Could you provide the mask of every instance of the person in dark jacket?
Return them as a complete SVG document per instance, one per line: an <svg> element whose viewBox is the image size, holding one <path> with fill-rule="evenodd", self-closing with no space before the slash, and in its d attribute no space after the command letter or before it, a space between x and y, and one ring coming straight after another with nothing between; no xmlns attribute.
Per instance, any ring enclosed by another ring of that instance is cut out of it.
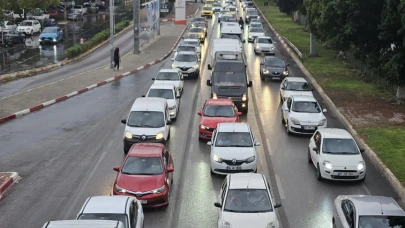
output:
<svg viewBox="0 0 405 228"><path fill-rule="evenodd" d="M114 52L114 72L116 67L117 71L119 70L119 64L121 61L121 60L119 52L119 48L117 47Z"/></svg>
<svg viewBox="0 0 405 228"><path fill-rule="evenodd" d="M238 22L242 30L244 27L244 21L242 17L241 16Z"/></svg>

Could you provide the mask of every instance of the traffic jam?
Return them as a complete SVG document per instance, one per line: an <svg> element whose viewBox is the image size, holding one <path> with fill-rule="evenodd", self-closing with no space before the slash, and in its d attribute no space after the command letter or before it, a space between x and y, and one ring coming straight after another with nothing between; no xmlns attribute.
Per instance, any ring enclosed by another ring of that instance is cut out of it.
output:
<svg viewBox="0 0 405 228"><path fill-rule="evenodd" d="M243 43L251 43L255 55L261 56L259 71L254 74L264 82L269 81L280 82L279 93L281 118L279 122L286 128L281 134L308 135L307 161L316 172L315 178L320 181L325 180L344 182L361 182L365 180L367 168L362 155L364 149L359 146L352 135L345 129L329 128L326 116L327 110L323 108L314 96L313 89L305 78L292 75L289 70L289 65L277 55L272 37L266 31L258 11L252 1L232 0L215 1L207 0L201 10L201 17L194 17L189 23L187 30L173 54L171 69L162 69L152 78L153 83L144 96L136 98L127 114L127 118L120 121L126 127L122 136L124 159L120 165L112 168L117 174L110 195L90 197L85 201L75 220L48 221L43 227L98 227L141 228L144 223L144 209L166 207L171 203L170 194L174 181L180 182L185 180L174 179L174 158L167 148L171 133L171 126L178 118L186 79L199 81L201 69L207 69L210 73L210 77L204 84L210 88L210 97L206 97L200 110L195 114L199 116L198 138L210 147L209 175L224 177L217 200L212 206L218 209L218 228L252 227L257 228L275 228L282 227L277 209L283 206L276 201L270 182L264 174L258 173L259 159L257 148L262 146L255 135L250 124L240 122L240 117L248 113L251 96L248 91L253 85L248 72L244 47ZM339 195L334 201L333 217L325 227L379 228L404 227L405 213L392 197L352 195ZM208 28L211 23L217 23L220 31L219 37L212 40L210 49L204 53L211 57L209 62L202 61L204 51L202 46L213 31ZM390 225L397 218L398 223Z"/></svg>

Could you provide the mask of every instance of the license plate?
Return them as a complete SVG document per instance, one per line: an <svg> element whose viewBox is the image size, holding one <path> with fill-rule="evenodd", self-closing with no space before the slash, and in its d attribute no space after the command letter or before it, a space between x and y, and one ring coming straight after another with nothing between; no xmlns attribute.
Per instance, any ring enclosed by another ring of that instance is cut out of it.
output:
<svg viewBox="0 0 405 228"><path fill-rule="evenodd" d="M281 78L279 77L273 77L273 79L277 79L277 80Z"/></svg>
<svg viewBox="0 0 405 228"><path fill-rule="evenodd" d="M147 200L140 200L141 204L147 204Z"/></svg>
<svg viewBox="0 0 405 228"><path fill-rule="evenodd" d="M241 166L227 166L227 170L241 170Z"/></svg>
<svg viewBox="0 0 405 228"><path fill-rule="evenodd" d="M182 74L183 76L188 77L188 74Z"/></svg>
<svg viewBox="0 0 405 228"><path fill-rule="evenodd" d="M337 174L339 175L337 176L353 176L353 173L348 173L342 172L344 173L341 172Z"/></svg>
<svg viewBox="0 0 405 228"><path fill-rule="evenodd" d="M315 130L315 127L313 126L308 126L303 128L306 130Z"/></svg>

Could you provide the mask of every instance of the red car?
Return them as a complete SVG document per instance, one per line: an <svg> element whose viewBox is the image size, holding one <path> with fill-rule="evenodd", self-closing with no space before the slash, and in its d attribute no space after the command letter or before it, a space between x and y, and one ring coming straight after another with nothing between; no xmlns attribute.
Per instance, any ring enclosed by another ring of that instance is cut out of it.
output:
<svg viewBox="0 0 405 228"><path fill-rule="evenodd" d="M113 195L124 195L136 197L142 203L144 207L154 207L167 206L169 203L169 194L173 180L173 173L174 169L172 157L163 144L157 143L138 143L140 144L135 144L131 147L127 156L121 166L114 167L114 170L118 172L116 180L113 187Z"/></svg>
<svg viewBox="0 0 405 228"><path fill-rule="evenodd" d="M215 130L218 123L233 122L239 122L239 116L243 114L238 110L231 99L207 99L201 110L197 114L201 116L199 124L199 138L202 139L210 140L213 132Z"/></svg>

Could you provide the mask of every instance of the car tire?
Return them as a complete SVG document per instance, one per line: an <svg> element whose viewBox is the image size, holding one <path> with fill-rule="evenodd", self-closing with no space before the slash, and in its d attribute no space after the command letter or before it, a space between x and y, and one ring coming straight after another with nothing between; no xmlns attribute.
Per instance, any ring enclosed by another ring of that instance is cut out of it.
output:
<svg viewBox="0 0 405 228"><path fill-rule="evenodd" d="M291 133L290 128L288 122L286 126L287 128L287 134L290 135L291 135Z"/></svg>
<svg viewBox="0 0 405 228"><path fill-rule="evenodd" d="M308 154L307 159L309 164L313 163L312 162L311 155L310 156L310 151L308 148Z"/></svg>
<svg viewBox="0 0 405 228"><path fill-rule="evenodd" d="M366 173L364 177L365 178L360 179L359 182L364 182L366 178Z"/></svg>
<svg viewBox="0 0 405 228"><path fill-rule="evenodd" d="M285 126L286 123L284 119L283 114L281 114L281 123Z"/></svg>
<svg viewBox="0 0 405 228"><path fill-rule="evenodd" d="M244 114L247 114L248 112L248 107L246 107L246 108L242 110L243 115Z"/></svg>
<svg viewBox="0 0 405 228"><path fill-rule="evenodd" d="M323 177L322 177L320 169L319 164L317 164L317 176L316 174L317 180L322 181L323 179Z"/></svg>
<svg viewBox="0 0 405 228"><path fill-rule="evenodd" d="M211 168L210 171L210 175L212 176L216 175L215 174L212 170Z"/></svg>

